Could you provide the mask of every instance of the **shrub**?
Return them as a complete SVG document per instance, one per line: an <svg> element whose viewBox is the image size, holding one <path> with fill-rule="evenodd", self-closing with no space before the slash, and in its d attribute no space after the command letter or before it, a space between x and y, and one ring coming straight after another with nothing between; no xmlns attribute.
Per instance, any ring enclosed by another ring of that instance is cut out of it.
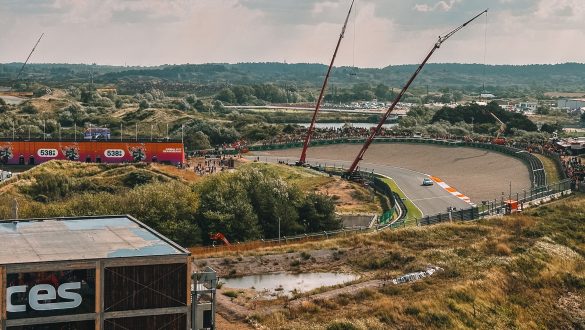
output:
<svg viewBox="0 0 585 330"><path fill-rule="evenodd" d="M223 292L223 296L224 295L230 298L234 299L238 297L238 293L236 291L230 290L228 291Z"/></svg>
<svg viewBox="0 0 585 330"><path fill-rule="evenodd" d="M470 303L474 301L475 300L473 296L463 291L457 290L459 291L454 291L449 294L449 297L459 302Z"/></svg>
<svg viewBox="0 0 585 330"><path fill-rule="evenodd" d="M22 112L29 114L37 114L39 112L37 108L34 105L30 104L26 104L26 105L22 107Z"/></svg>
<svg viewBox="0 0 585 330"><path fill-rule="evenodd" d="M334 322L327 326L326 330L358 330L358 328L351 323L349 322Z"/></svg>
<svg viewBox="0 0 585 330"><path fill-rule="evenodd" d="M41 172L41 173L34 175L35 181L29 188L29 193L38 198L39 201L46 202L59 200L68 196L71 190L71 180L65 176L48 172Z"/></svg>
<svg viewBox="0 0 585 330"><path fill-rule="evenodd" d="M300 253L301 258L304 260L309 260L311 257L312 256L308 253L303 251L303 252Z"/></svg>
<svg viewBox="0 0 585 330"><path fill-rule="evenodd" d="M444 313L430 312L426 312L423 317L423 321L429 326L440 328L450 328L452 327L452 323L448 315L442 314Z"/></svg>
<svg viewBox="0 0 585 330"><path fill-rule="evenodd" d="M504 256L509 256L511 253L512 252L510 248L504 243L500 243L496 245L495 250L497 255Z"/></svg>
<svg viewBox="0 0 585 330"><path fill-rule="evenodd" d="M407 306L404 311L407 315L416 316L420 314L420 309L414 306Z"/></svg>

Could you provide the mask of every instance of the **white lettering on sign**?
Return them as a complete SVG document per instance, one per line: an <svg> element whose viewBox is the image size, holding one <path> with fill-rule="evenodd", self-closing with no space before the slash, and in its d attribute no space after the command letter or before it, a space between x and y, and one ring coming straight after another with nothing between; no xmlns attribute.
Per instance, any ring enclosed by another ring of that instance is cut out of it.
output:
<svg viewBox="0 0 585 330"><path fill-rule="evenodd" d="M104 156L110 158L123 158L125 155L125 151L121 149L108 149L104 151Z"/></svg>
<svg viewBox="0 0 585 330"><path fill-rule="evenodd" d="M37 151L37 155L40 157L49 158L53 158L58 156L58 152L57 149L40 149Z"/></svg>
<svg viewBox="0 0 585 330"><path fill-rule="evenodd" d="M68 291L82 288L81 287L81 282L74 282L70 283L65 283L59 286L57 290L51 285L47 284L40 284L31 288L28 295L28 302L31 308L38 311L69 309L75 308L81 305L82 301L81 295L75 292ZM27 287L26 285L7 287L7 312L26 312L26 305L12 305L12 295L16 293L25 293ZM56 299L58 294L60 298L69 300L70 301L58 302L48 302Z"/></svg>
<svg viewBox="0 0 585 330"><path fill-rule="evenodd" d="M180 148L165 148L163 151L163 153L178 153L182 152L182 149Z"/></svg>

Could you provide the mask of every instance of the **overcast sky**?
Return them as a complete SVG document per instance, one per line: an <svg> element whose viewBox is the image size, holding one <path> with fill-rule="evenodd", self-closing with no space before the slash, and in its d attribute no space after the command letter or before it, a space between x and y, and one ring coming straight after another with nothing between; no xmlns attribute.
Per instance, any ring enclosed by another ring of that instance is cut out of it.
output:
<svg viewBox="0 0 585 330"><path fill-rule="evenodd" d="M45 35L30 61L37 63L91 63L121 65L147 65L197 63L277 62L300 63L328 63L331 56L351 0L0 0L0 62L23 62L42 31ZM357 0L336 64L363 67L384 67L389 65L418 63L440 35L449 31L489 6L487 21L482 17L450 38L433 58L432 62L484 63L493 64L516 64L585 62L585 0Z"/></svg>

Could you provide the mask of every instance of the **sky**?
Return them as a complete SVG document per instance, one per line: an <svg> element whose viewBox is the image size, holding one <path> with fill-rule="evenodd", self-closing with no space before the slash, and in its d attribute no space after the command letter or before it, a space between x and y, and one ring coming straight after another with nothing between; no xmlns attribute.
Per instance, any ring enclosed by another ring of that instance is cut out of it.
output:
<svg viewBox="0 0 585 330"><path fill-rule="evenodd" d="M23 62L42 32L46 33L31 58L30 63L90 63L137 66L192 63L284 62L291 63L329 63L351 0L0 0L0 63ZM419 63L439 38L488 7L490 11L451 37L434 56L431 62L442 63L528 64L585 62L585 0L356 0L336 62L338 66L383 67L390 65Z"/></svg>

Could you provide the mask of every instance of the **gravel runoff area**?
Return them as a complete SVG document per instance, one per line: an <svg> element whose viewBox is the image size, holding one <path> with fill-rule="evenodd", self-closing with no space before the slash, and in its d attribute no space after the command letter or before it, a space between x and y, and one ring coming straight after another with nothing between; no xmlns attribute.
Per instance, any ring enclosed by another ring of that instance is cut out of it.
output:
<svg viewBox="0 0 585 330"><path fill-rule="evenodd" d="M471 198L472 202L479 204L484 200L500 200L503 191L507 200L511 182L512 193L520 192L524 189L530 189L529 169L522 161L503 154L476 148L460 147L453 147L419 144L393 143L371 144L365 155L363 162L405 168L438 177L462 193ZM307 159L319 159L352 161L362 146L341 144L337 145L310 147L307 153ZM301 148L292 149L255 152L254 155L268 155L299 158Z"/></svg>

